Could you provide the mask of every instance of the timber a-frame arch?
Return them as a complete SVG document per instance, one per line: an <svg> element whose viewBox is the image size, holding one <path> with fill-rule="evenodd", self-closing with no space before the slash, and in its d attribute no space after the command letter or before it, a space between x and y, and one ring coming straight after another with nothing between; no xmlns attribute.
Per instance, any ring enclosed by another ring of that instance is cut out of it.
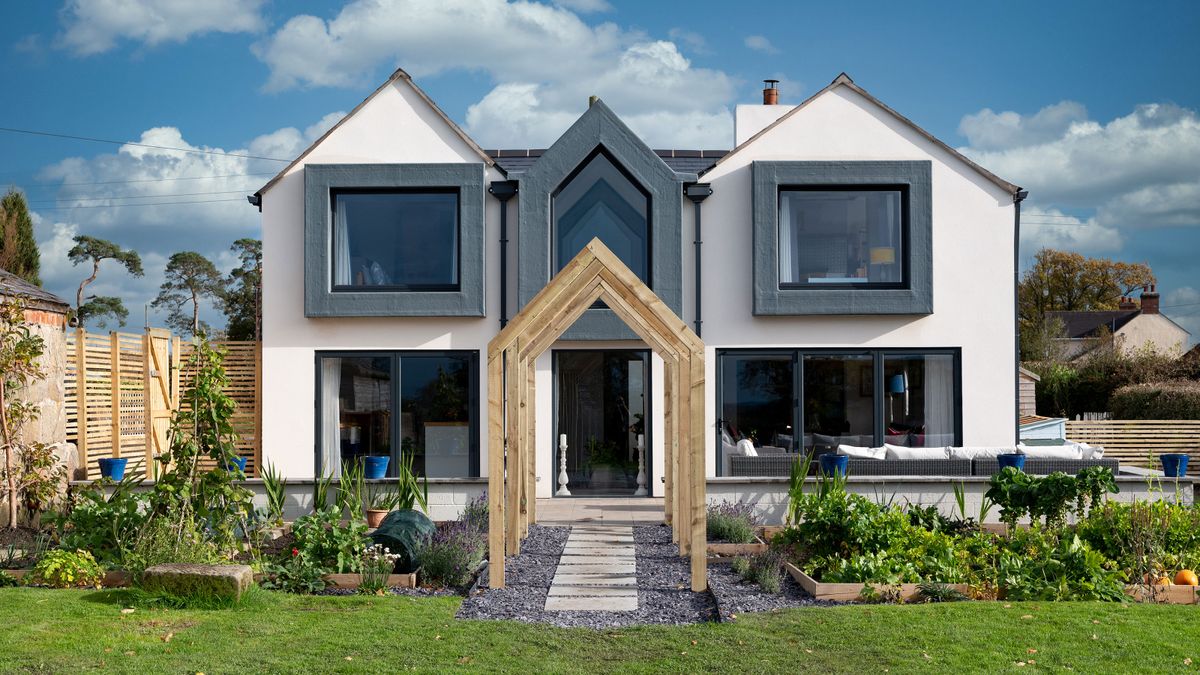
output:
<svg viewBox="0 0 1200 675"><path fill-rule="evenodd" d="M706 518L704 438L704 345L698 336L645 284L602 243L595 237L490 341L487 356L488 412L489 587L504 588L505 554L516 555L531 523L536 523L534 361L599 299L664 361L664 515L683 556L690 556L692 591L706 590Z"/></svg>

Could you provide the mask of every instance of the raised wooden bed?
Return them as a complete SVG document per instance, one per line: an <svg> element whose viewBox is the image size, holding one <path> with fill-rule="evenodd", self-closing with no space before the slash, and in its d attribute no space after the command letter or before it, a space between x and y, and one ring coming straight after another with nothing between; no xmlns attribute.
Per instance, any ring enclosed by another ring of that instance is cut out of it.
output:
<svg viewBox="0 0 1200 675"><path fill-rule="evenodd" d="M127 572L122 570L106 571L102 586L110 588L123 587L127 587L131 585L131 575ZM30 569L15 569L11 570L2 570L16 579L20 580L33 571Z"/></svg>
<svg viewBox="0 0 1200 675"><path fill-rule="evenodd" d="M862 593L864 587L871 586L881 593L898 591L900 600L908 602L919 598L920 594L918 584L904 584L896 585L853 583L819 583L791 563L785 563L786 569L805 591L818 600L850 602L863 600ZM946 584L946 586L966 595L971 592L968 584Z"/></svg>
<svg viewBox="0 0 1200 675"><path fill-rule="evenodd" d="M330 574L323 577L330 588L357 589L361 585L362 575L358 574ZM388 576L387 587L416 588L416 572L407 574L394 574Z"/></svg>
<svg viewBox="0 0 1200 675"><path fill-rule="evenodd" d="M1166 584L1149 587L1144 585L1126 585L1126 594L1140 602L1154 602L1166 604L1200 604L1200 587L1185 585Z"/></svg>
<svg viewBox="0 0 1200 675"><path fill-rule="evenodd" d="M709 564L727 564L740 557L761 554L769 548L762 538L755 536L756 541L752 543L707 543L707 560Z"/></svg>

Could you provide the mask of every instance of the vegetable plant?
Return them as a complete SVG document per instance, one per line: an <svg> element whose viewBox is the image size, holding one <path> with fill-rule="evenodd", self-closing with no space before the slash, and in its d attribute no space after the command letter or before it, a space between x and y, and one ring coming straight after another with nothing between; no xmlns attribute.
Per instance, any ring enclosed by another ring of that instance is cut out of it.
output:
<svg viewBox="0 0 1200 675"><path fill-rule="evenodd" d="M38 562L28 576L27 581L30 585L43 586L54 588L72 588L101 587L104 577L104 571L89 552L80 550L70 551L56 549L47 552Z"/></svg>

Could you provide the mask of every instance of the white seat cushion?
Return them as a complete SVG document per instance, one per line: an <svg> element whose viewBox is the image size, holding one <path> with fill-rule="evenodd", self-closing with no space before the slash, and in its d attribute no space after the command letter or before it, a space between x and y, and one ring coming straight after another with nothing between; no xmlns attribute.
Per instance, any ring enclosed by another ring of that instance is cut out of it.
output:
<svg viewBox="0 0 1200 675"><path fill-rule="evenodd" d="M1010 454L1018 452L1015 447L948 447L948 454L951 459L967 459L972 460L978 458L994 458L1002 454Z"/></svg>
<svg viewBox="0 0 1200 675"><path fill-rule="evenodd" d="M917 448L885 444L886 455L886 459L948 459L949 456L946 447L926 448Z"/></svg>
<svg viewBox="0 0 1200 675"><path fill-rule="evenodd" d="M758 454L754 447L753 443L747 439L743 439L737 442L737 449L740 454L749 457L757 457Z"/></svg>
<svg viewBox="0 0 1200 675"><path fill-rule="evenodd" d="M855 458L881 460L886 458L886 447L873 448L845 445L838 445L837 454Z"/></svg>
<svg viewBox="0 0 1200 675"><path fill-rule="evenodd" d="M1045 459L1083 459L1083 451L1077 446L1073 444L1061 446L1027 446L1023 444L1018 444L1018 452L1030 458Z"/></svg>

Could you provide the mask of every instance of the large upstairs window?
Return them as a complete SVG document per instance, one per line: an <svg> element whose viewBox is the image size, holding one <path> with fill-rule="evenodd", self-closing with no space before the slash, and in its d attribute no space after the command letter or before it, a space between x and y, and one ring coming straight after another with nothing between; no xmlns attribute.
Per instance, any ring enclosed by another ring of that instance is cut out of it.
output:
<svg viewBox="0 0 1200 675"><path fill-rule="evenodd" d="M902 186L831 186L782 188L779 197L779 287L895 288L904 286L906 189Z"/></svg>
<svg viewBox="0 0 1200 675"><path fill-rule="evenodd" d="M597 237L643 281L650 284L650 195L600 147L596 149L562 184L552 196L554 273L562 269L592 238Z"/></svg>
<svg viewBox="0 0 1200 675"><path fill-rule="evenodd" d="M332 195L332 270L334 291L455 291L459 289L459 197L457 189L385 190L355 190L335 190Z"/></svg>

